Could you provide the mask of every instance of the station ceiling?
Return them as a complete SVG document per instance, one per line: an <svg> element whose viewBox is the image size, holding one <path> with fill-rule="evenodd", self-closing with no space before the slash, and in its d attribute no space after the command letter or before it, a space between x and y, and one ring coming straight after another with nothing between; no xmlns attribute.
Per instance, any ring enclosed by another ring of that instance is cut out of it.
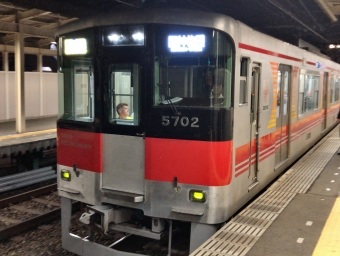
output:
<svg viewBox="0 0 340 256"><path fill-rule="evenodd" d="M317 47L329 56L334 55L328 48L329 44L340 44L340 0L56 0L52 1L42 0L0 0L0 44L13 44L15 35L20 29L25 33L25 46L38 47L48 47L49 43L53 41L54 30L58 27L75 19L87 17L114 10L127 9L141 9L151 7L174 7L208 11L226 14L244 23L257 30L296 45L297 46L299 38Z"/></svg>

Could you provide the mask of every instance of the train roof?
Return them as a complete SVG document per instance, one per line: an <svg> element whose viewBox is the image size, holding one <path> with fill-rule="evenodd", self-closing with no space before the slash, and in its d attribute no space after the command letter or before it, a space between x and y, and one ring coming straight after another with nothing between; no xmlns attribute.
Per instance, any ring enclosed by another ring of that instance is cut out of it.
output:
<svg viewBox="0 0 340 256"><path fill-rule="evenodd" d="M214 28L223 31L228 31L233 38L235 42L247 42L259 46L265 44L268 49L277 51L278 47L284 52L289 49L296 54L310 56L307 58L313 58L316 62L321 60L328 63L332 63L332 66L336 65L337 72L340 70L339 64L330 60L329 57L322 54L309 51L258 31L241 22L229 16L212 12L208 12L184 9L170 8L150 8L148 9L130 11L130 10L108 12L99 16L95 16L85 19L80 19L62 26L56 30L55 35L57 37L76 31L94 27L107 26L118 24L137 24L139 23L150 24L154 23L161 24L188 25Z"/></svg>
<svg viewBox="0 0 340 256"><path fill-rule="evenodd" d="M160 24L192 25L206 27L210 27L222 30L225 30L225 26L237 26L237 22L232 18L228 16L211 12L195 11L186 9L166 8L151 8L147 9L130 11L128 10L116 12L109 12L99 16L95 16L85 19L80 19L62 26L57 29L55 33L56 37L76 31L92 27L107 26L117 24L157 23Z"/></svg>

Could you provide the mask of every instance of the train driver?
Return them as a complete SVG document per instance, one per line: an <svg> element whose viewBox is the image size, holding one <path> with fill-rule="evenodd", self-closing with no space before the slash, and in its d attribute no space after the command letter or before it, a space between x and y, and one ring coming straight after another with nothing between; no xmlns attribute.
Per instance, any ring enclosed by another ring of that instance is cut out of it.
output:
<svg viewBox="0 0 340 256"><path fill-rule="evenodd" d="M215 74L212 78L212 83L210 95L210 105L213 106L223 106L224 104L223 88L224 82L224 72L220 70L219 70L216 75Z"/></svg>
<svg viewBox="0 0 340 256"><path fill-rule="evenodd" d="M117 114L118 112L119 119L131 119L129 120L133 119L130 115L129 117L129 113L128 104L126 103L119 103L116 108Z"/></svg>

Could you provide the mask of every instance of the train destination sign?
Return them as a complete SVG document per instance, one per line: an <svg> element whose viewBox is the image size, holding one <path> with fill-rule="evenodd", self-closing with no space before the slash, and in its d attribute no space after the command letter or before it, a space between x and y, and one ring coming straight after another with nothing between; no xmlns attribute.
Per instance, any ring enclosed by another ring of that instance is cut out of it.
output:
<svg viewBox="0 0 340 256"><path fill-rule="evenodd" d="M202 52L204 49L206 44L205 41L205 35L201 34L199 35L169 35L168 38L168 48L169 48L171 52Z"/></svg>

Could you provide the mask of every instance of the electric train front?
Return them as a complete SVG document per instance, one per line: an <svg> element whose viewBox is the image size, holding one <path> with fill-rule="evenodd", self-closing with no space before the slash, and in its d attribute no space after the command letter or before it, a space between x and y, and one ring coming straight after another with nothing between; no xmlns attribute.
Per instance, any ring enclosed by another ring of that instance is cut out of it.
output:
<svg viewBox="0 0 340 256"><path fill-rule="evenodd" d="M89 204L87 210L80 219L83 223L96 225L104 231L117 230L157 239L166 226L166 221L177 220L191 222L191 251L202 242L196 239L196 230L205 230L208 237L217 229L213 225L225 221L229 216L232 203L230 184L232 171L232 158L233 90L234 44L228 35L215 29L191 26L148 24L139 25L113 25L93 27L60 35L59 41L60 117L58 121L58 190L62 200L63 247L78 254L84 254L84 249L96 251L96 255L106 255L111 249L94 244L69 233L71 209L71 199ZM135 215L151 220L150 226L142 230L126 224Z"/></svg>

